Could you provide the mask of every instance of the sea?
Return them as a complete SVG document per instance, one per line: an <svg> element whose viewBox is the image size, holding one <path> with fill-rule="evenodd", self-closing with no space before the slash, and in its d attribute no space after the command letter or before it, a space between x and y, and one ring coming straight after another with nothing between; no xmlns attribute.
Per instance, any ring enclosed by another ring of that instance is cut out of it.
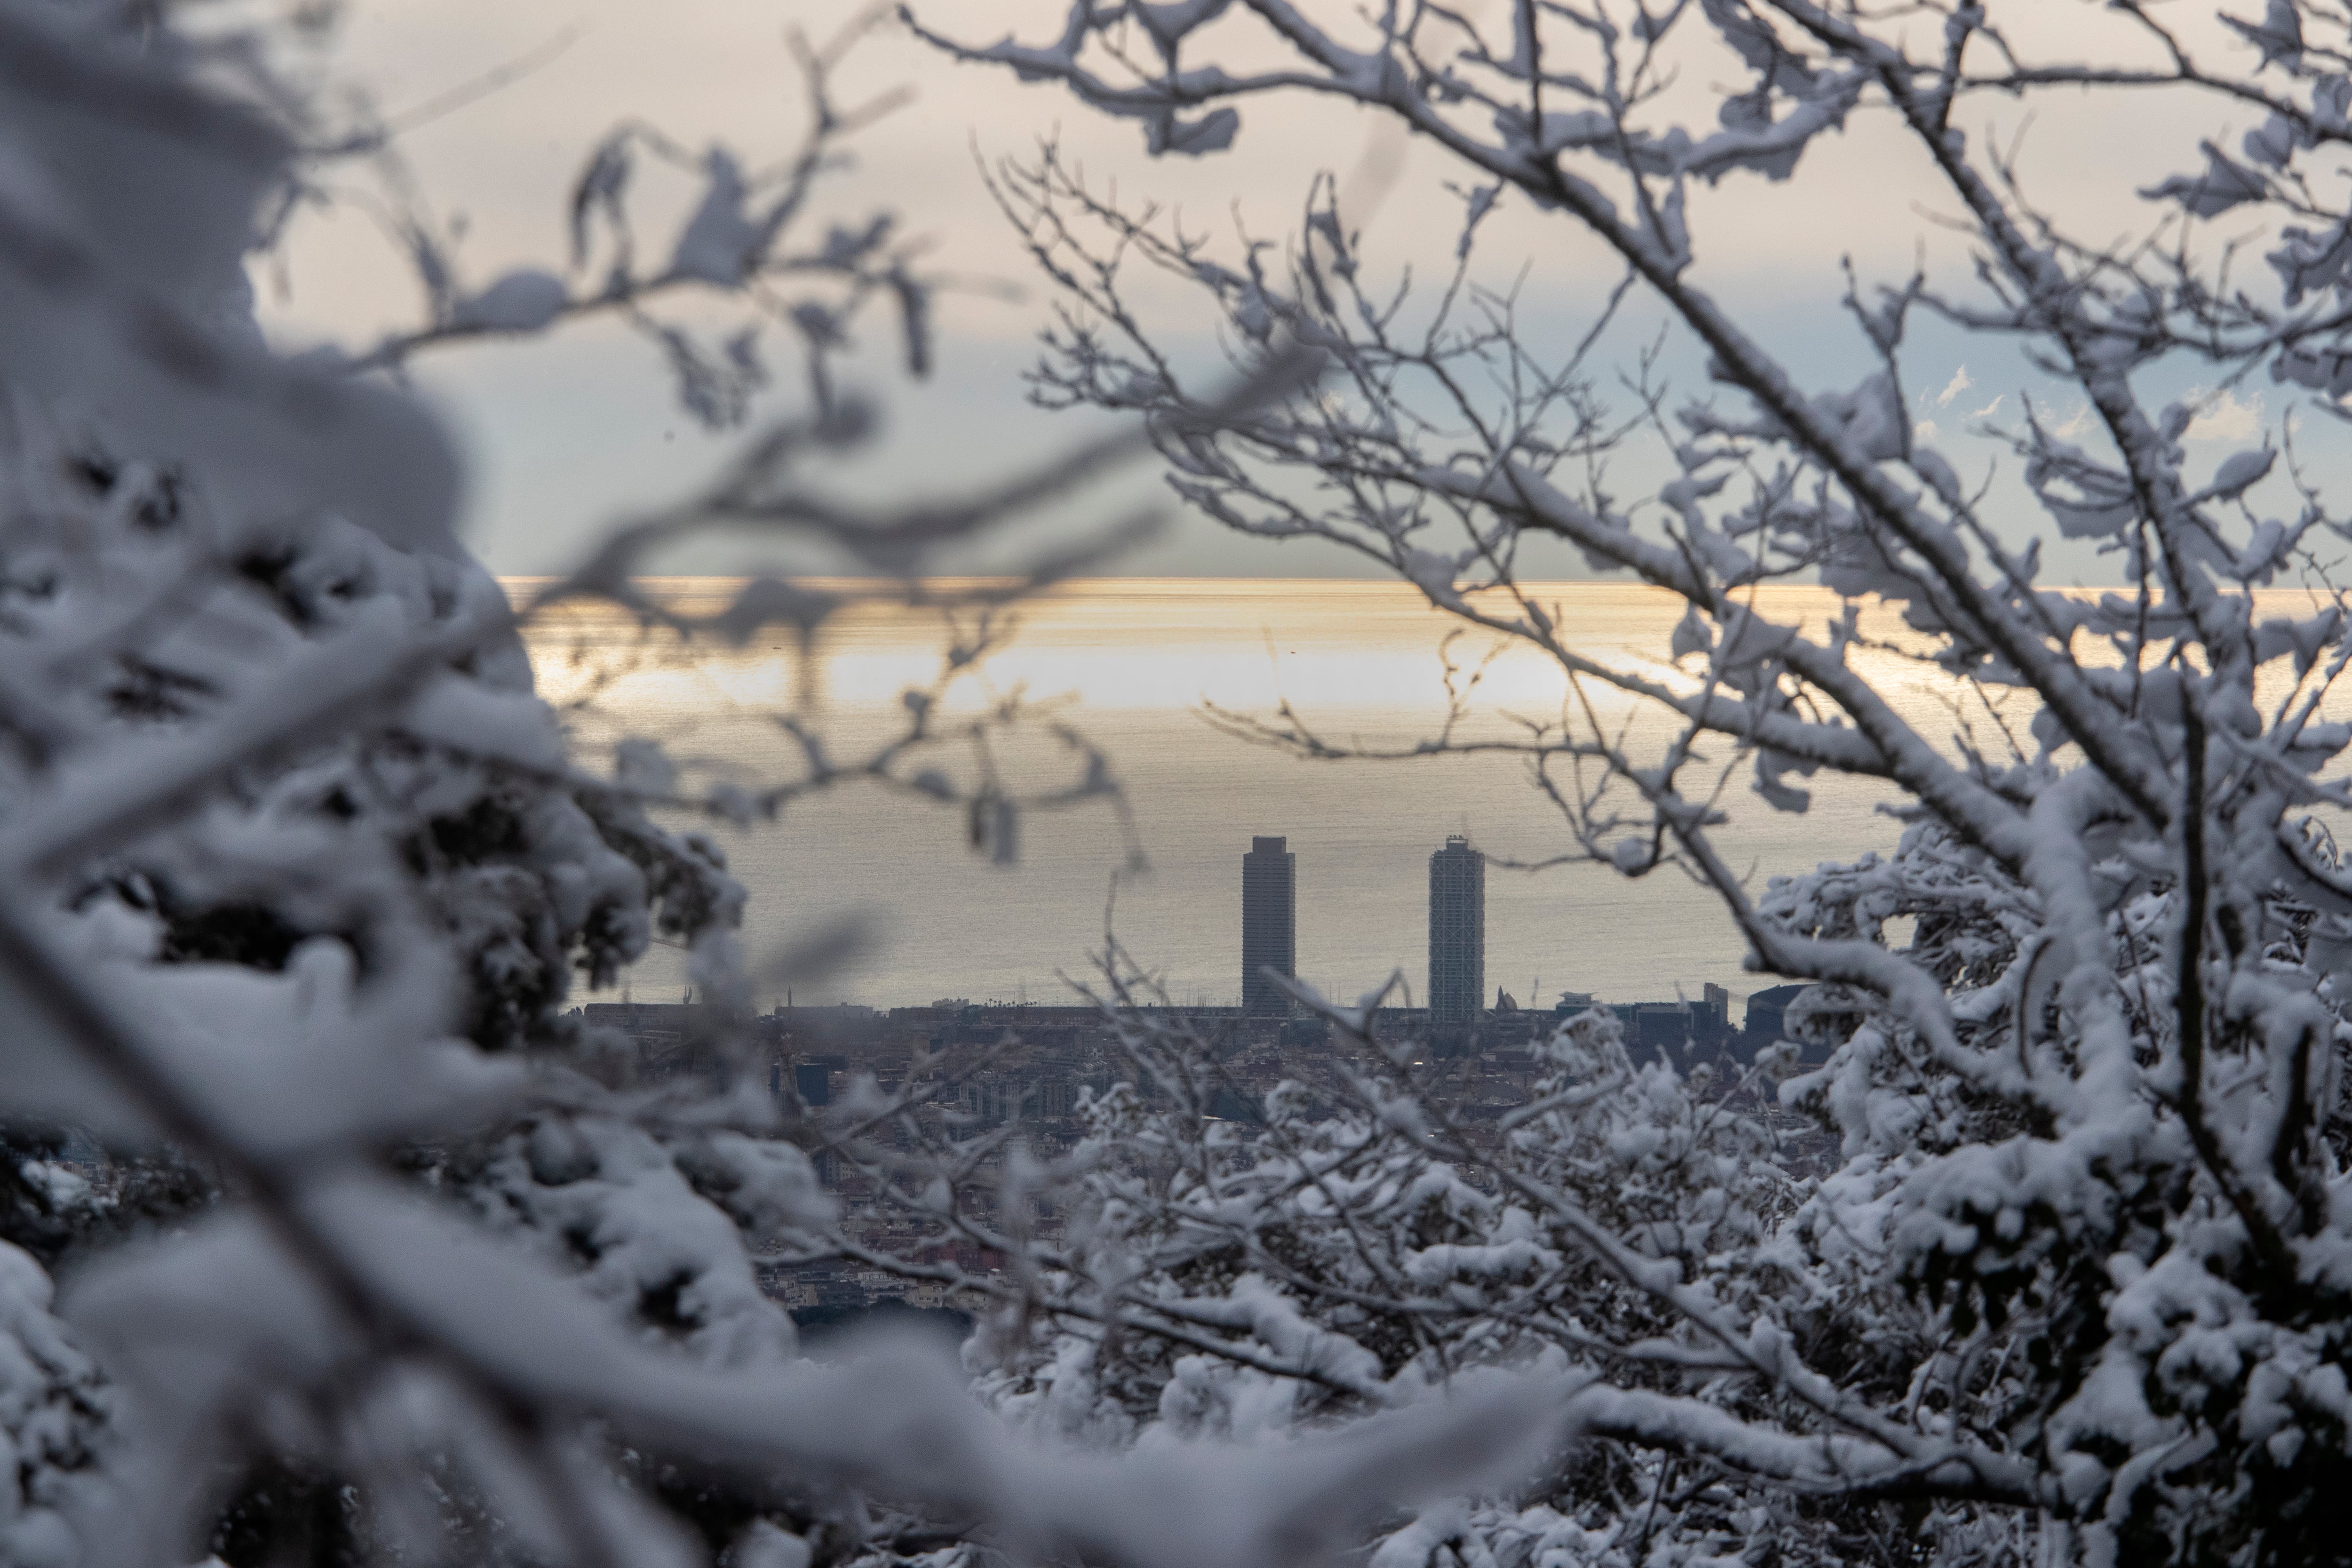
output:
<svg viewBox="0 0 2352 1568"><path fill-rule="evenodd" d="M1572 716L1580 733L1594 721L1634 755L1653 755L1673 732L1656 715L1591 679L1576 682L1528 647L1462 627L1407 584L1154 578L1073 582L1001 611L919 609L867 597L879 584L822 584L846 602L807 637L772 625L739 647L715 636L683 637L610 606L572 606L534 621L527 636L541 691L562 710L583 763L605 766L626 740L658 741L688 793L727 784L754 794L805 776L810 746L852 772L906 728L908 691L931 691L954 644L988 640L933 700L931 723L952 739L891 761L900 781L929 768L966 788L990 778L1012 795L1049 795L1084 782L1091 748L1118 790L1021 812L1014 856L973 845L968 813L900 784L857 777L786 802L772 822L672 816L713 837L749 894L741 937L761 1003L916 1005L944 999L1058 1002L1093 983L1111 941L1173 1002L1229 1005L1240 993L1241 858L1256 836L1282 836L1297 858L1298 975L1328 995L1350 1001L1399 978L1401 1001L1425 987L1428 857L1458 833L1486 854L1486 986L1536 1007L1572 990L1616 1003L1675 999L1716 983L1738 998L1779 980L1743 970L1744 946L1717 894L1672 865L1633 878L1583 856L1557 804L1601 782L1558 763L1542 776L1513 747ZM1811 794L1804 812L1776 809L1755 791L1752 762L1715 740L1685 776L1685 793L1711 793L1727 819L1716 837L1748 884L1894 847L1901 831L1881 786L1824 776L1785 780ZM1562 582L1527 589L1581 651L1613 667L1687 686L1668 652L1680 602L1643 585ZM1907 719L1941 745L1964 731L1997 752L2003 724L2023 738L2031 710L2001 706L1893 646L1855 656ZM679 1001L692 984L684 952L657 944L611 993L641 1001ZM1786 585L1758 591L1759 610L1819 632L1843 605L1825 590ZM647 594L681 616L711 616L740 587L726 579L652 580ZM1234 732L1244 720L1284 726L1294 717L1331 752L1372 751L1380 757L1308 756ZM1447 738L1473 748L1463 754L1413 754ZM1874 611L1864 629L1899 634L1890 614Z"/></svg>

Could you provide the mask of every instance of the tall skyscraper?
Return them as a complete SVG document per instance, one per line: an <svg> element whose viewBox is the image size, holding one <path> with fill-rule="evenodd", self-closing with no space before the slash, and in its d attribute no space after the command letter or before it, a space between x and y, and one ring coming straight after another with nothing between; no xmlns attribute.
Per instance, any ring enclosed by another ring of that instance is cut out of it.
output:
<svg viewBox="0 0 2352 1568"><path fill-rule="evenodd" d="M1449 836L1443 849L1431 855L1429 879L1429 949L1427 998L1433 1029L1462 1028L1476 1022L1483 1000L1484 857L1461 836Z"/></svg>
<svg viewBox="0 0 2352 1568"><path fill-rule="evenodd" d="M1284 976L1296 976L1296 858L1283 837L1254 837L1252 848L1243 858L1243 1007L1245 1014L1280 1016L1290 1011L1290 997L1263 973L1268 968Z"/></svg>

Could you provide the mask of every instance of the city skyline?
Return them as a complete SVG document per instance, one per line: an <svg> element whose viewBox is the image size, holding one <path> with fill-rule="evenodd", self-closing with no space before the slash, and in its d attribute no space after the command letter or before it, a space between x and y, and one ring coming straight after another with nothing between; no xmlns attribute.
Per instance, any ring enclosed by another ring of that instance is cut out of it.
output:
<svg viewBox="0 0 2352 1568"><path fill-rule="evenodd" d="M873 937L823 975L801 975L802 996L914 1005L941 994L1050 996L1089 972L1113 876L1118 943L1179 999L1238 1005L1236 858L1255 832L1282 833L1303 864L1295 974L1328 995L1352 1000L1402 969L1418 1000L1425 985L1427 858L1449 832L1465 832L1488 857L1484 964L1489 1005L1498 984L1528 1001L1532 977L1616 995L1672 995L1675 982L1717 977L1740 995L1761 983L1743 976L1738 929L1718 918L1706 889L1677 878L1624 881L1607 865L1561 862L1542 853L1559 826L1550 805L1507 768L1297 763L1203 726L1197 704L1263 715L1286 701L1321 731L1408 747L1447 723L1438 617L1410 585L1129 583L1070 584L1026 607L1020 639L991 661L992 686L1085 705L1081 732L1107 756L1120 787L1119 810L1095 799L1025 815L1017 869L967 854L963 814L911 807L891 792L843 788L794 801L785 830L715 828L732 871L752 890L742 939L752 952L789 952L823 940L830 922L863 911ZM635 621L581 613L576 626L546 627L530 641L550 699L570 707L582 745L593 752L634 735L661 739L695 781L756 779L779 763L770 708L788 702L805 668L793 647L698 649L691 666L642 658L593 685L598 665L572 662L573 631L611 666L635 656ZM904 719L899 694L938 668L937 624L914 612L864 608L829 622L820 668L828 723L845 755ZM1822 835L1891 852L1895 840L1874 787L1815 779L1805 816L1772 812L1745 790L1727 800L1727 854L1767 877L1811 866ZM1669 595L1643 585L1557 584L1544 597L1613 659L1633 664L1664 654L1680 611ZM1520 651L1488 663L1456 735L1507 735L1506 712L1545 711L1561 694ZM1958 689L1952 677L1906 665L1872 647L1851 657L1885 680L1897 711L1928 723ZM1051 731L995 746L1000 775L1029 790L1054 788L1068 753ZM657 946L632 967L636 995L674 997L688 981L687 952ZM1826 628L1839 611L1833 593L1761 590L1774 615ZM660 601L691 614L715 614L734 584L673 580ZM1891 640L1900 626L1864 615L1864 631ZM1504 858L1552 862L1537 873L1500 868ZM1574 969L1559 955L1562 932L1573 932Z"/></svg>
<svg viewBox="0 0 2352 1568"><path fill-rule="evenodd" d="M1428 861L1427 963L1423 1001L1433 1026L1456 1028L1475 1023L1485 1011L1485 858L1464 834L1451 834ZM1240 1006L1245 1016L1265 1016L1291 1012L1293 1004L1272 976L1297 978L1297 854L1287 848L1287 836L1258 836L1243 858L1242 984Z"/></svg>

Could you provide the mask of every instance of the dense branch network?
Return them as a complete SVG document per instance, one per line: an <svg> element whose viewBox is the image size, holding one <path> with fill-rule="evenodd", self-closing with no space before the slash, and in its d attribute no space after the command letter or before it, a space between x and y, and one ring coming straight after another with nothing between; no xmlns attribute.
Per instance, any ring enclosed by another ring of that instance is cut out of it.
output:
<svg viewBox="0 0 2352 1568"><path fill-rule="evenodd" d="M656 823L660 807L749 820L807 792L865 779L965 808L978 846L1010 859L1020 811L1116 797L1107 759L1065 725L1074 780L1022 798L988 769L990 740L1030 715L1017 701L954 713L949 691L996 643L1019 596L1096 557L1093 544L992 586L933 589L930 562L1101 474L1142 439L1113 437L1033 463L982 497L856 506L811 490L801 465L862 439L876 417L830 384L848 311L895 300L912 371L927 368L926 288L883 222L795 251L789 239L856 118L830 106L830 49L803 54L817 121L808 149L767 178L720 149L698 161L709 187L667 265L638 270L624 195L634 159L677 150L635 124L600 149L574 196L581 266L595 234L614 255L600 290L529 268L467 294L422 226L406 229L433 320L366 354L278 357L219 301L241 298L243 259L314 173L266 31L184 37L152 16L0 6L0 117L33 153L0 203L0 329L12 345L1 616L5 794L0 973L14 1012L5 1108L10 1126L71 1127L184 1177L152 1246L76 1261L72 1324L119 1398L110 1430L90 1363L67 1348L36 1263L7 1248L12 1440L26 1444L0 1530L8 1560L184 1563L247 1526L267 1552L311 1525L288 1495L361 1499L319 1551L614 1563L679 1560L683 1531L771 1553L806 1531L840 1554L887 1552L912 1506L1027 1546L1113 1561L1272 1561L1276 1543L1333 1540L1416 1468L1476 1475L1506 1447L1433 1409L1262 1477L1256 1506L1170 1531L1145 1504L1204 1482L1183 1466L1094 1465L1083 1499L1058 1479L1078 1458L1008 1445L947 1367L887 1361L827 1371L793 1358L791 1321L756 1288L749 1249L780 1234L824 1235L835 1212L764 1096L708 1100L635 1084L613 1042L562 1015L572 973L601 985L657 939L683 947L719 1003L739 1002L740 890L712 840ZM691 287L784 313L805 340L809 408L761 433L708 488L634 525L520 608L454 545L455 464L444 434L380 372L429 348L489 333L527 337L593 310L623 310L663 340L689 406L726 423L762 378L742 336L716 370L646 308ZM686 789L657 747L624 743L613 778L582 768L533 684L519 633L572 601L595 597L667 632L741 641L773 625L798 635L804 665L846 595L763 577L711 616L688 616L635 583L649 551L718 522L828 542L951 626L942 675L902 701L903 729L861 759L834 759L812 711L781 715L793 768L760 788ZM58 1166L26 1159L11 1182L48 1211L97 1214ZM1227 416L1292 384L1280 368L1202 406ZM659 1490L681 1466L709 1481L665 1509ZM834 306L777 291L809 275L836 289ZM936 760L950 746L980 759L962 783ZM323 158L378 144L366 134L324 142ZM18 1402L19 1366L48 1382Z"/></svg>
<svg viewBox="0 0 2352 1568"><path fill-rule="evenodd" d="M1387 116L1449 159L1466 207L1454 276L1420 294L1382 282L1331 181L1316 183L1287 243L1219 242L1091 187L1055 146L998 170L998 199L1067 302L1032 383L1042 403L1156 412L1181 402L1186 376L1130 286L1139 267L1193 284L1234 363L1303 343L1326 363L1316 392L1160 445L1177 494L1246 534L1323 540L1381 563L1474 628L1540 653L1566 678L1563 709L1502 735L1446 731L1403 752L1497 751L1524 759L1581 856L1636 876L1672 862L1715 887L1763 971L1804 980L1850 1020L1829 1066L1782 1086L1837 1130L1843 1161L1805 1204L1876 1254L1864 1287L1772 1219L1747 1258L1795 1270L1807 1301L1850 1292L1852 1333L1916 1334L1918 1373L2039 1344L2052 1364L1994 1397L1978 1457L1906 1446L1922 1426L1956 1436L1962 1401L1924 1405L1916 1379L1868 1394L1800 1347L1806 1309L1713 1300L1680 1259L1661 1272L1635 1240L1433 1131L1423 1152L1481 1170L1570 1233L1587 1263L1658 1300L1686 1354L1732 1353L1748 1393L1629 1437L1754 1476L1787 1479L1770 1443L1811 1441L1852 1494L1886 1487L2027 1505L2093 1555L2159 1537L2282 1562L2315 1548L2315 1502L2258 1518L2254 1499L2313 1499L2347 1461L2328 1398L2346 1236L2331 1214L2343 1026L2324 947L2348 911L2326 825L2347 806L2336 686L2347 657L2336 549L2347 528L2284 434L2193 478L2185 437L2200 405L2148 395L2179 362L2227 390L2263 374L2340 418L2352 217L2335 191L2347 133L2345 16L2287 0L2195 34L2174 10L2116 6L2116 50L2154 50L2158 66L2043 60L2028 7L1723 0L1664 6L1534 4L1487 19L1442 5L1391 5L1344 17L1277 0L1072 8L1058 37L981 45L927 12L912 25L958 58L1055 83L1095 110L1145 121L1149 151L1207 157L1244 143L1251 101L1304 92ZM1906 140L1975 249L1969 273L1845 289L1846 312L1876 369L1853 388L1813 392L1695 277L1711 185L1787 179L1830 132ZM2168 95L2252 123L2239 151L2201 143L2202 167L2145 189L2147 238L2091 243L2032 198L1973 110L2060 89ZM1909 327L1922 313L1965 332L2013 341L2087 412L2063 430L2032 406L2007 431L2023 484L1971 489L1916 420ZM1717 847L1733 766L1748 762L1768 805L1805 809L1790 776L1826 771L1893 786L1908 826L1895 856L1751 889ZM1600 243L1622 272L1585 336L1554 352L1476 268L1483 224L1507 200ZM1601 658L1521 574L1538 539L1683 599L1671 671ZM1622 373L1630 413L1602 396L1597 358L1633 310L1654 310L1702 353L1722 395L1673 407L1652 355ZM1985 721L1940 736L1906 720L1877 675L1890 657L1944 672ZM2038 534L2095 541L2127 587L2093 595L2046 582ZM1366 756L1288 710L1221 722L1309 757ZM1823 623L1790 620L1765 587L1816 580L1850 602ZM2265 270L2248 277L2222 217L2270 226ZM1729 74L1712 123L1693 123L1685 76ZM1620 1347L1578 1352L1611 1387ZM2231 1336L2226 1365L2192 1349L2208 1331ZM2327 1435L2260 1445L2306 1416Z"/></svg>

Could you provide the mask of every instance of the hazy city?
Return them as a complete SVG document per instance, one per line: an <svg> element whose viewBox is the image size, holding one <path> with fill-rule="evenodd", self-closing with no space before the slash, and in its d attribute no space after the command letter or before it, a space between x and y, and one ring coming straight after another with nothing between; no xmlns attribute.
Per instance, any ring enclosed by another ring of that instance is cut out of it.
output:
<svg viewBox="0 0 2352 1568"><path fill-rule="evenodd" d="M0 1568L2352 1568L2352 8L2336 0L211 0L0 1Z"/></svg>
<svg viewBox="0 0 2352 1568"><path fill-rule="evenodd" d="M1525 1005L1499 986L1488 1000L1484 968L1485 857L1455 836L1428 859L1428 973L1420 1006L1401 996L1353 1009L1341 1030L1301 1004L1296 993L1297 860L1281 837L1255 837L1241 859L1238 1006L1140 1005L1128 1015L1200 1032L1218 1068L1209 1116L1245 1123L1259 1121L1264 1097L1287 1082L1333 1106L1344 1102L1343 1065L1366 1052L1351 1034L1406 1044L1448 1081L1454 1109L1471 1124L1493 1123L1529 1100L1545 1066L1530 1048L1570 1020L1600 1008L1621 1022L1629 1060L1738 1076L1782 1037L1783 1009L1804 988L1787 984L1754 993L1735 1024L1725 988L1705 983L1687 999L1601 1002L1582 991ZM646 1080L764 1079L768 1092L817 1110L854 1093L919 1096L925 1109L971 1132L1013 1131L1038 1155L1063 1155L1086 1139L1081 1096L1095 1100L1133 1071L1119 1042L1120 1016L1088 1000L1041 1003L944 998L928 1005L879 1008L856 1004L783 1005L751 1020L749 1052L721 1050L721 1021L686 997L677 1002L587 1003L583 1023L627 1035ZM830 1327L845 1314L893 1302L934 1314L944 1330L969 1326L947 1290L850 1265L765 1264L761 1282L809 1326ZM975 1273L1001 1272L1004 1257L971 1242L930 1251ZM825 1186L853 1197L871 1194L868 1178L822 1157L816 1169ZM885 1224L866 1240L879 1248L898 1239Z"/></svg>

